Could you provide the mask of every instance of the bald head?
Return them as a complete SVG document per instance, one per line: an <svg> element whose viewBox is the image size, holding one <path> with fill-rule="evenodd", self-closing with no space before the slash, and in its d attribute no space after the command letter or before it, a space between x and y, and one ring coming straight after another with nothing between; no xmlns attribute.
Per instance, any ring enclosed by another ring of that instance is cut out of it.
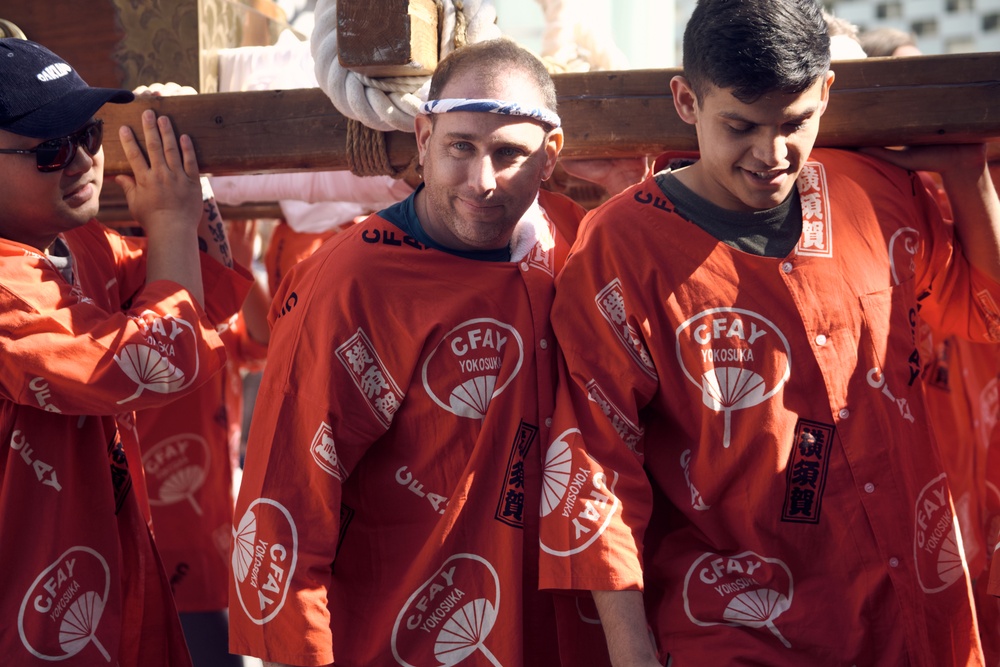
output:
<svg viewBox="0 0 1000 667"><path fill-rule="evenodd" d="M522 103L534 103L555 113L557 105L555 86L543 63L534 55L508 38L499 38L469 45L456 50L439 63L432 78L428 96L429 100L460 97L473 99L484 98L516 100Z"/></svg>

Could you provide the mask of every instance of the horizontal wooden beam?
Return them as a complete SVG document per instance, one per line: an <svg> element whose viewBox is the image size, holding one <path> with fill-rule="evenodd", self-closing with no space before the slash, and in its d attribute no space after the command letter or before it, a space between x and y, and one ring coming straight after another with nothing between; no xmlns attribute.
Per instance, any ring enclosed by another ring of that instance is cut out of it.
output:
<svg viewBox="0 0 1000 667"><path fill-rule="evenodd" d="M973 142L1000 139L1000 53L887 58L834 63L836 79L817 144L825 146L902 145ZM225 174L304 170L347 170L347 121L318 88L282 91L261 91L147 99L127 105L106 105L100 113L111 129L125 123L137 129L140 112L149 106L171 117L179 131L193 135L203 173ZM554 76L559 96L559 110L567 134L563 157L613 157L656 154L669 149L695 149L695 131L676 116L668 86L677 69L558 74ZM389 162L396 167L408 165L416 150L412 133L392 132L385 134ZM110 175L129 171L115 131L106 132L106 170Z"/></svg>

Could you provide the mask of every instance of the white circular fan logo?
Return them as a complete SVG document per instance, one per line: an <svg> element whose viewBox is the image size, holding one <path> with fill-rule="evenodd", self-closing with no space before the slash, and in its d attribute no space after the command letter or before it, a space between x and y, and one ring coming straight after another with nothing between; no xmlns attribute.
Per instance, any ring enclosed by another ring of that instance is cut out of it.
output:
<svg viewBox="0 0 1000 667"><path fill-rule="evenodd" d="M517 375L524 361L524 346L520 335L514 327L490 318L480 318L467 321L447 333L428 356L422 368L422 383L428 394L437 405L457 416L475 419L483 418L493 397L499 395ZM500 383L501 372L508 376Z"/></svg>
<svg viewBox="0 0 1000 667"><path fill-rule="evenodd" d="M546 552L558 556L569 556L586 550L604 534L619 508L619 500L614 492L619 473L612 472L610 482L605 471L590 458L578 443L582 436L579 429L573 428L562 432L547 448L543 467L541 515L544 520L539 546Z"/></svg>
<svg viewBox="0 0 1000 667"><path fill-rule="evenodd" d="M249 619L257 625L262 625L273 619L283 607L297 563L297 530L291 515L286 508L276 501L266 498L259 498L251 503L233 531L232 571L236 581L236 591L242 607ZM268 528L266 534L261 534L261 523Z"/></svg>
<svg viewBox="0 0 1000 667"><path fill-rule="evenodd" d="M568 433L564 433L551 443L546 453L542 474L542 499L541 516L546 517L559 506L569 486L573 462L570 447L565 437ZM572 429L574 433L579 433L579 429Z"/></svg>
<svg viewBox="0 0 1000 667"><path fill-rule="evenodd" d="M917 498L915 505L915 521L914 554L917 572L921 587L927 593L935 593L943 590L963 577L966 567L960 542L957 518L952 510L946 476L943 472L926 485Z"/></svg>
<svg viewBox="0 0 1000 667"><path fill-rule="evenodd" d="M724 556L710 552L703 553L690 567L685 578L683 594L686 614L691 621L699 626L728 625L768 629L787 649L792 647L773 622L792 606L793 594L793 580L789 568L781 560L763 557L750 550L733 556Z"/></svg>
<svg viewBox="0 0 1000 667"><path fill-rule="evenodd" d="M497 620L500 610L500 582L496 570L486 559L474 554L461 553L449 557L434 574L410 596L398 614L392 633L392 652L398 664L404 667L436 667L457 665L474 654L478 654L490 664L501 667L500 663L486 645L486 641Z"/></svg>
<svg viewBox="0 0 1000 667"><path fill-rule="evenodd" d="M701 389L703 402L706 407L724 414L723 447L728 448L730 444L731 416L733 411L759 405L776 394L790 377L791 363L791 352L789 344L783 333L769 320L754 312L745 309L722 307L701 312L681 324L676 331L676 353L682 369L688 380Z"/></svg>
<svg viewBox="0 0 1000 667"><path fill-rule="evenodd" d="M172 316L161 316L151 311L146 311L135 321L142 327L147 338L147 344L133 343L125 344L114 358L121 369L138 387L132 395L118 401L119 405L138 398L146 390L164 394L175 393L187 387L197 376L200 363L196 355L193 370L189 375L170 361L175 355L177 346L181 345L190 352L196 344L193 326L186 321Z"/></svg>
<svg viewBox="0 0 1000 667"><path fill-rule="evenodd" d="M203 485L207 477L211 456L207 442L201 436L191 433L174 435L143 452L142 460L148 486L150 505L163 506L186 500L198 515L202 515L202 511L194 495Z"/></svg>
<svg viewBox="0 0 1000 667"><path fill-rule="evenodd" d="M98 652L105 662L112 663L112 658L108 650L97 637L100 621L107 603L110 584L110 570L106 561L99 553L89 547L75 546L67 550L38 575L23 598L18 615L18 630L22 643L31 654L42 660L57 661L75 656L91 645L96 652L90 662L94 661Z"/></svg>

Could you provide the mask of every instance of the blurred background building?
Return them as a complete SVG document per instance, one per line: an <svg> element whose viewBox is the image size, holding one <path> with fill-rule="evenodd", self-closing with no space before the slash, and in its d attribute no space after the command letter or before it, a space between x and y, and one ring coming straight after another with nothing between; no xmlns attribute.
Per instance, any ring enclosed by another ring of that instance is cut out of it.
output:
<svg viewBox="0 0 1000 667"><path fill-rule="evenodd" d="M879 27L892 27L912 33L920 50L927 55L1000 51L1000 0L827 0L823 3L831 13L856 25L863 30Z"/></svg>
<svg viewBox="0 0 1000 667"><path fill-rule="evenodd" d="M919 49L927 55L1000 51L1000 0L823 0L829 12L866 30L878 27L893 27L913 34ZM695 5L695 0L558 0L571 9L571 14L608 33L628 59L631 69L680 67L680 45L684 27ZM500 26L503 32L529 48L540 50L545 22L540 0L494 0ZM311 33L313 0L278 0L296 29L307 35ZM548 5L557 0L545 0Z"/></svg>

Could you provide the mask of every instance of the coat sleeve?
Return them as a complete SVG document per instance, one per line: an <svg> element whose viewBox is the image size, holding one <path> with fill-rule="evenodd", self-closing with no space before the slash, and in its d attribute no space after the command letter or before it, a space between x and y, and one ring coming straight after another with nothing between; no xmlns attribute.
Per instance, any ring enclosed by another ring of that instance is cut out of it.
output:
<svg viewBox="0 0 1000 667"><path fill-rule="evenodd" d="M928 182L918 174L912 172L902 189L913 193L911 198L914 224L924 238L919 251L915 255L916 285L920 317L943 336L952 335L975 342L1000 342L1000 286L969 263L955 234L953 225L947 218L951 215L947 199L942 193L928 189Z"/></svg>
<svg viewBox="0 0 1000 667"><path fill-rule="evenodd" d="M649 358L635 310L641 291L631 292L628 267L618 266L612 255L600 255L601 242L587 233L587 220L582 235L558 280L551 320L562 351L552 438L545 455L546 484L541 513L541 588L593 590L633 590L642 588L642 543L652 504L652 493L643 465L644 427L641 416L643 407L649 403L658 385L656 371Z"/></svg>
<svg viewBox="0 0 1000 667"><path fill-rule="evenodd" d="M224 364L225 354L213 323L183 287L170 281L156 281L138 290L123 310L107 309L69 285L42 259L33 264L25 262L21 270L8 272L0 285L0 353L4 361L0 381L0 396L16 403L67 414L110 415L161 405L205 381ZM139 273L139 255L111 245L117 272L108 272L109 282L122 281L122 294L128 294ZM215 292L228 292L230 302L237 299L236 273L228 272L233 278L217 276Z"/></svg>
<svg viewBox="0 0 1000 667"><path fill-rule="evenodd" d="M404 396L389 371L390 361L379 352L406 346L382 344L377 352L372 341L384 324L368 325L379 313L367 313L365 303L385 307L371 295L371 283L363 290L350 284L352 268L343 268L333 253L320 253L297 265L283 283L272 305L272 337L248 439L245 469L235 513L230 596L230 651L295 665L324 665L333 661L338 639L331 634L329 605L335 604L332 576L341 528L343 485L367 450L386 432Z"/></svg>

